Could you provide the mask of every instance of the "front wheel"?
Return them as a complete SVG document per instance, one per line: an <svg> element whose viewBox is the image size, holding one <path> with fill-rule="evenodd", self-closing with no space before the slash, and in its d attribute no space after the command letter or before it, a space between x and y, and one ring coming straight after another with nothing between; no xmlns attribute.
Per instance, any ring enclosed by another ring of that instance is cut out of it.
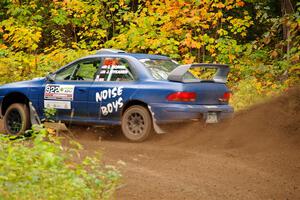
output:
<svg viewBox="0 0 300 200"><path fill-rule="evenodd" d="M151 136L152 132L152 119L149 112L146 108L142 106L137 105L135 106L129 107L125 112L122 117L122 131L126 138L133 142L140 142L145 140Z"/></svg>
<svg viewBox="0 0 300 200"><path fill-rule="evenodd" d="M10 105L6 112L5 111L4 120L4 127L7 133L11 135L20 135L30 128L30 123L29 110L27 106L24 104L17 103Z"/></svg>

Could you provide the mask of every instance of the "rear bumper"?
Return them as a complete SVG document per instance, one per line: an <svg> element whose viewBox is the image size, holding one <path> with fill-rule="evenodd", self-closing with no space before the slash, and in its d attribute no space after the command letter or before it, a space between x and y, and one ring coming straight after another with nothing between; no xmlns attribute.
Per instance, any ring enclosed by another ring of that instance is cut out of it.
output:
<svg viewBox="0 0 300 200"><path fill-rule="evenodd" d="M172 123L186 121L205 120L208 113L211 112L216 112L219 120L223 120L228 118L232 118L234 110L232 106L228 105L197 105L175 104L165 104L161 103L163 104L151 104L150 106L157 124Z"/></svg>

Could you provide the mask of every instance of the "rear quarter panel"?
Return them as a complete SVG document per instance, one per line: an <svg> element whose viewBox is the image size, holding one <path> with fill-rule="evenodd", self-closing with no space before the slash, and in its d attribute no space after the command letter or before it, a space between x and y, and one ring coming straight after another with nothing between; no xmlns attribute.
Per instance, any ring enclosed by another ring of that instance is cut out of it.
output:
<svg viewBox="0 0 300 200"><path fill-rule="evenodd" d="M147 82L142 82L137 84L137 88L136 92L132 95L131 100L138 100L142 101L151 106L151 104L160 103L168 103L166 97L170 94L177 91L181 91L183 88L181 83L172 82L164 81L145 81Z"/></svg>

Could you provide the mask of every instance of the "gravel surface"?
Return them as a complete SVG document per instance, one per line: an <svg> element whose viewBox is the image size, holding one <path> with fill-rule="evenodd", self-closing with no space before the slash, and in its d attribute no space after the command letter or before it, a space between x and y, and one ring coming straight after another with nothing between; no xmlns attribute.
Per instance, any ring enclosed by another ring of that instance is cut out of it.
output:
<svg viewBox="0 0 300 200"><path fill-rule="evenodd" d="M188 200L203 199L251 199L255 200L260 199L300 199L300 89L293 89L282 96L260 105L253 107L248 110L237 113L231 122L213 126L204 127L198 124L182 127L176 125L170 133L162 135L155 135L151 140L137 144L127 142L120 133L116 133L112 136L107 136L101 140L101 131L96 132L82 128L75 128L73 131L79 142L84 145L86 155L95 152L103 152L105 163L118 166L124 175L123 183L116 195L117 199L141 199L146 200L155 199Z"/></svg>
<svg viewBox="0 0 300 200"><path fill-rule="evenodd" d="M83 154L92 155L96 152L102 152L104 164L116 165L124 176L121 185L116 194L116 199L160 200L167 199L175 200L222 199L254 199L295 200L300 199L300 88L290 90L283 95L272 100L236 114L232 121L214 126L203 127L203 125L195 124L183 127L176 124L169 133L162 135L155 135L148 141L141 143L130 143L121 135L120 131L115 130L113 135L107 134L103 138L105 131L86 127L75 127L71 129L75 137L85 148Z"/></svg>

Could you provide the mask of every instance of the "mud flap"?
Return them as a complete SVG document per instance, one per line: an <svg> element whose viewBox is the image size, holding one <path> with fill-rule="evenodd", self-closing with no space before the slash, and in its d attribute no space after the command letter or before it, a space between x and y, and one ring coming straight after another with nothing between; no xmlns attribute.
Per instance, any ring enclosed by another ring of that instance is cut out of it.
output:
<svg viewBox="0 0 300 200"><path fill-rule="evenodd" d="M64 123L61 123L60 121L58 122L44 122L44 127L54 129L58 134L61 131L66 131L72 134L72 132L68 129ZM32 102L29 102L30 116L30 120L32 125L42 125L41 121L36 111L36 110L32 104Z"/></svg>
<svg viewBox="0 0 300 200"><path fill-rule="evenodd" d="M34 125L41 125L41 121L36 111L36 110L32 104L32 102L29 102L30 118L31 124Z"/></svg>
<svg viewBox="0 0 300 200"><path fill-rule="evenodd" d="M152 117L153 127L156 133L159 134L163 134L167 132L162 129L161 128L156 122L155 113L152 111L151 106L148 106L148 108L150 112Z"/></svg>

